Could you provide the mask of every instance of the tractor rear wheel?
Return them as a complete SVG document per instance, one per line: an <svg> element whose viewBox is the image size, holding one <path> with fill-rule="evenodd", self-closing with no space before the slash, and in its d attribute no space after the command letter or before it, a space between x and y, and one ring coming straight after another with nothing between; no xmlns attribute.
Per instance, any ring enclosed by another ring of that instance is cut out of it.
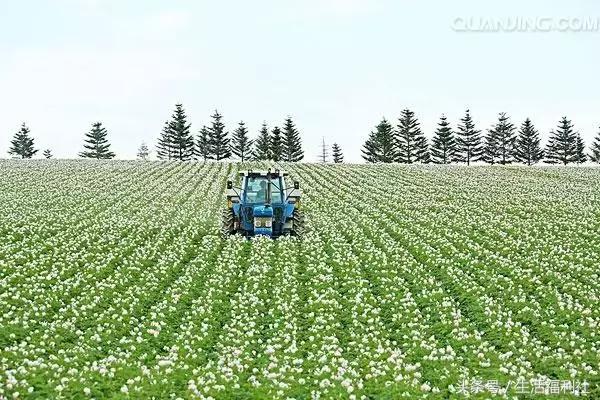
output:
<svg viewBox="0 0 600 400"><path fill-rule="evenodd" d="M232 208L227 208L223 210L221 231L223 236L227 237L235 233L235 215Z"/></svg>
<svg viewBox="0 0 600 400"><path fill-rule="evenodd" d="M296 209L293 212L292 217L293 223L291 231L291 235L295 236L299 236L299 237L303 235L305 226L304 220L304 216L302 212Z"/></svg>

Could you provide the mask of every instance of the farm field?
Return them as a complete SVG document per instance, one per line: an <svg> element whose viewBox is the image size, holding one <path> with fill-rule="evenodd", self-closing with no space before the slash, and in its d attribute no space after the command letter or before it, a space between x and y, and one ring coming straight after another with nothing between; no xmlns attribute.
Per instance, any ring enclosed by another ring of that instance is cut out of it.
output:
<svg viewBox="0 0 600 400"><path fill-rule="evenodd" d="M219 232L225 182L239 171L258 164L223 163L38 161L0 161L0 398L125 398L360 399L501 397L600 398L600 306L600 168L561 168L282 164L301 185L307 232L301 239L284 237L277 240L222 238Z"/></svg>

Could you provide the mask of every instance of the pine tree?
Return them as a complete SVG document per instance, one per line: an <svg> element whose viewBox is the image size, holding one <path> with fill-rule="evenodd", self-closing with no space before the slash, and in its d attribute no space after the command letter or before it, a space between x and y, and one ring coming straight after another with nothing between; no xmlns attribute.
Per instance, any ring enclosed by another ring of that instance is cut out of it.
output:
<svg viewBox="0 0 600 400"><path fill-rule="evenodd" d="M397 156L393 129L391 124L384 118L377 126L375 132L371 132L362 149L362 157L368 162L374 163L378 162L389 163L394 162L397 158Z"/></svg>
<svg viewBox="0 0 600 400"><path fill-rule="evenodd" d="M138 159L144 160L148 160L147 159L149 155L149 149L146 143L144 142L143 141L138 149L137 155Z"/></svg>
<svg viewBox="0 0 600 400"><path fill-rule="evenodd" d="M209 136L210 152L217 161L226 159L231 157L230 140L228 137L228 132L225 131L225 126L222 121L222 116L216 109L214 113L211 117L213 120L209 129Z"/></svg>
<svg viewBox="0 0 600 400"><path fill-rule="evenodd" d="M600 164L600 131L596 136L595 140L592 145L591 148L590 160L593 162L598 163Z"/></svg>
<svg viewBox="0 0 600 400"><path fill-rule="evenodd" d="M196 155L204 161L214 158L211 152L210 142L209 129L205 126L203 126L199 133L197 141Z"/></svg>
<svg viewBox="0 0 600 400"><path fill-rule="evenodd" d="M261 129L255 143L252 155L252 159L259 161L265 161L271 159L271 152L270 150L271 146L269 133L268 128L265 122L263 122Z"/></svg>
<svg viewBox="0 0 600 400"><path fill-rule="evenodd" d="M526 118L520 127L519 134L516 140L515 147L515 159L519 162L529 165L535 164L543 158L544 154L540 144L540 138L537 131L529 118Z"/></svg>
<svg viewBox="0 0 600 400"><path fill-rule="evenodd" d="M156 147L157 155L158 159L163 160L170 160L174 158L174 153L172 140L173 140L172 136L171 125L169 121L166 121L162 131L159 137L157 146Z"/></svg>
<svg viewBox="0 0 600 400"><path fill-rule="evenodd" d="M283 157L283 147L280 127L277 126L273 128L270 139L270 159L276 162L281 161Z"/></svg>
<svg viewBox="0 0 600 400"><path fill-rule="evenodd" d="M467 109L464 117L459 121L461 121L458 126L457 137L457 147L456 160L460 162L464 162L468 165L479 158L481 154L481 142L480 131L475 129L475 125L470 114L469 108Z"/></svg>
<svg viewBox="0 0 600 400"><path fill-rule="evenodd" d="M43 151L43 155L46 159L50 159L53 158L53 155L50 149L47 149Z"/></svg>
<svg viewBox="0 0 600 400"><path fill-rule="evenodd" d="M442 115L438 124L438 128L436 129L432 143L431 151L432 161L438 164L448 164L455 160L456 148L456 141L454 134L446 117Z"/></svg>
<svg viewBox="0 0 600 400"><path fill-rule="evenodd" d="M499 140L497 136L497 132L493 129L489 129L488 132L483 139L483 147L479 157L477 161L483 161L490 164L495 164L500 156L499 144Z"/></svg>
<svg viewBox="0 0 600 400"><path fill-rule="evenodd" d="M34 139L29 135L30 129L23 122L20 130L15 134L13 139L11 142L11 146L9 150L8 149L8 154L12 155L17 156L23 159L29 159L33 157L38 151L38 150L34 148Z"/></svg>
<svg viewBox="0 0 600 400"><path fill-rule="evenodd" d="M109 150L110 145L107 139L107 130L103 127L101 122L92 123L92 129L86 134L86 138L84 146L85 150L79 153L79 156L83 158L104 159L111 159L115 157L115 153Z"/></svg>
<svg viewBox="0 0 600 400"><path fill-rule="evenodd" d="M587 156L585 153L585 144L580 134L576 132L576 138L575 147L576 151L575 156L575 161L579 164L581 164L587 161Z"/></svg>
<svg viewBox="0 0 600 400"><path fill-rule="evenodd" d="M577 135L574 131L572 122L565 117L563 117L559 123L557 131L551 131L551 136L547 145L546 154L547 162L552 164L559 163L566 164L577 161Z"/></svg>
<svg viewBox="0 0 600 400"><path fill-rule="evenodd" d="M194 141L193 136L190 132L191 125L187 121L187 117L183 108L182 104L176 104L176 107L169 124L171 148L171 152L172 158L181 161L187 161L191 160L194 154Z"/></svg>
<svg viewBox="0 0 600 400"><path fill-rule="evenodd" d="M302 148L300 135L293 122L291 117L287 117L284 123L283 132L282 153L283 151L283 161L290 162L298 162L302 160L304 156Z"/></svg>
<svg viewBox="0 0 600 400"><path fill-rule="evenodd" d="M397 127L396 141L397 141L397 161L401 163L428 162L430 158L426 139L420 128L420 124L412 111L408 109L403 109Z"/></svg>
<svg viewBox="0 0 600 400"><path fill-rule="evenodd" d="M231 150L233 154L240 158L240 162L248 161L249 157L250 159L251 148L253 141L249 139L248 135L248 131L243 121L240 121L238 127L234 131L231 142Z"/></svg>
<svg viewBox="0 0 600 400"><path fill-rule="evenodd" d="M334 163L343 163L343 155L342 151L340 147L337 143L333 143L332 148L332 155Z"/></svg>

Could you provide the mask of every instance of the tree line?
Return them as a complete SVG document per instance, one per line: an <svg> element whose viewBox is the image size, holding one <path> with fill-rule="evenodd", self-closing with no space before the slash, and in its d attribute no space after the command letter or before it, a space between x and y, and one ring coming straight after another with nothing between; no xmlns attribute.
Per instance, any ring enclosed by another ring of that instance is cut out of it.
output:
<svg viewBox="0 0 600 400"><path fill-rule="evenodd" d="M509 164L515 162L531 165L543 161L553 164L583 163L589 159L600 164L600 131L590 149L590 153L586 154L585 144L579 132L575 131L572 121L565 117L560 120L556 129L552 130L548 143L542 148L540 136L533 123L529 118L524 119L518 130L505 112L499 113L497 121L487 131L484 135L478 130L468 108L454 130L445 116L441 116L430 145L420 128L420 123L411 110L403 109L395 127L384 118L369 135L362 148L362 156L367 162L374 163L378 162L385 163L434 163L439 164L462 163L469 165L473 162L480 161L490 164Z"/></svg>
<svg viewBox="0 0 600 400"><path fill-rule="evenodd" d="M240 121L233 133L227 131L221 114L216 110L211 117L211 123L201 128L196 137L191 133L191 126L182 104L177 104L170 120L166 121L158 139L156 147L157 157L162 160L178 160L182 161L197 160L225 160L234 157L241 161L273 161L300 162L304 157L300 132L290 116L286 118L281 128L277 126L270 129L264 121L256 139L251 139L244 121ZM111 151L106 128L100 122L96 122L85 136L83 150L78 155L83 158L110 159L115 158L115 153ZM23 123L20 130L15 134L8 152L11 155L25 159L33 157L38 151L35 147L29 128ZM147 159L150 153L147 143L142 143L137 152L138 159ZM336 159L340 161L344 158L338 146ZM43 152L45 158L53 158L49 149Z"/></svg>

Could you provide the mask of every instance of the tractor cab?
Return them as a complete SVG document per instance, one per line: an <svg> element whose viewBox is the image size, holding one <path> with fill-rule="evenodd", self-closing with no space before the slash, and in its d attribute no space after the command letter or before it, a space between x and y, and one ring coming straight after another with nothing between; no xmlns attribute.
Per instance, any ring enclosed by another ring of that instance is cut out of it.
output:
<svg viewBox="0 0 600 400"><path fill-rule="evenodd" d="M241 183L240 187L234 187L232 180L227 182L227 206L224 211L222 229L225 236L238 233L247 236L263 235L275 238L282 235L299 235L303 227L303 219L299 210L301 193L298 182L294 182L293 186L287 186L286 181L287 173L283 171L270 169L266 171L255 171L251 170L240 172Z"/></svg>

